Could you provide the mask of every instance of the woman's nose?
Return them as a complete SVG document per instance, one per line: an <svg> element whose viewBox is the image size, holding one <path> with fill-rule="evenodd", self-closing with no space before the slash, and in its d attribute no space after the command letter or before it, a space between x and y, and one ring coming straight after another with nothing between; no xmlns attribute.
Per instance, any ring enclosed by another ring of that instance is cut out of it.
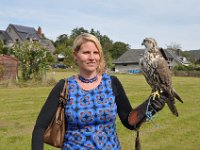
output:
<svg viewBox="0 0 200 150"><path fill-rule="evenodd" d="M92 59L94 59L95 58L93 53L91 53L89 58Z"/></svg>

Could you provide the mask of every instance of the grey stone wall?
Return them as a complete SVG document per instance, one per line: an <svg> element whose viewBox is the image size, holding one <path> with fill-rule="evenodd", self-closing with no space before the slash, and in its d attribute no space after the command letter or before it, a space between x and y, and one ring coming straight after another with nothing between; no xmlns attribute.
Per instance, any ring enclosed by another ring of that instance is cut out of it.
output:
<svg viewBox="0 0 200 150"><path fill-rule="evenodd" d="M116 64L115 67L115 72L122 73L129 73L130 70L140 70L140 68L138 64L127 64L126 66L122 65L120 65Z"/></svg>
<svg viewBox="0 0 200 150"><path fill-rule="evenodd" d="M18 35L17 34L13 29L12 27L8 26L8 29L7 27L6 31L10 36L15 43L18 38L19 43L20 42L22 42Z"/></svg>

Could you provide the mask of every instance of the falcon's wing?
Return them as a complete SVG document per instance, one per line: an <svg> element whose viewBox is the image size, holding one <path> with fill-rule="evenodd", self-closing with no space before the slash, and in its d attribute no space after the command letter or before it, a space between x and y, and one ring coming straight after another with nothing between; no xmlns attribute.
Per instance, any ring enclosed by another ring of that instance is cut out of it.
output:
<svg viewBox="0 0 200 150"><path fill-rule="evenodd" d="M164 48L160 48L159 50L162 55L167 62L168 60L168 59L163 49Z"/></svg>
<svg viewBox="0 0 200 150"><path fill-rule="evenodd" d="M171 73L168 67L166 60L162 57L158 57L153 61L155 68L155 72L157 75L159 79L159 81L163 88L164 85L164 88L170 88L170 89L172 88Z"/></svg>

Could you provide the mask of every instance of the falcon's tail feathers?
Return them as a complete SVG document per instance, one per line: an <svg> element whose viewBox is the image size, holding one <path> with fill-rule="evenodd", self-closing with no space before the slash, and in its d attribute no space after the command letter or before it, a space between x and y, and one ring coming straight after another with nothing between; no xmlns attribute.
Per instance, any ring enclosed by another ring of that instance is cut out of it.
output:
<svg viewBox="0 0 200 150"><path fill-rule="evenodd" d="M175 93L177 92L173 89L173 96L177 99L182 103L183 103L183 101L178 94L179 93Z"/></svg>
<svg viewBox="0 0 200 150"><path fill-rule="evenodd" d="M170 98L172 99L168 99L167 104L170 110L174 115L178 117L178 113L177 109L175 105L174 98Z"/></svg>

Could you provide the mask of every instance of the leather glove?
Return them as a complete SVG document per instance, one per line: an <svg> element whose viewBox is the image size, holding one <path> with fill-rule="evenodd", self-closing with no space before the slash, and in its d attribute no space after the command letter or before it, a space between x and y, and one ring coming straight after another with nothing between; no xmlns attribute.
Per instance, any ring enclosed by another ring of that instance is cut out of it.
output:
<svg viewBox="0 0 200 150"><path fill-rule="evenodd" d="M135 126L135 128L137 128L146 120L147 114L147 108L149 113L150 111L149 117L150 117L156 113L157 112L161 110L165 106L165 102L166 103L168 98L166 94L164 93L160 95L160 98L156 97L154 101L153 99L154 98L150 95L147 100L146 100L141 104L137 107L133 109L130 113L128 117L128 121L131 126Z"/></svg>
<svg viewBox="0 0 200 150"><path fill-rule="evenodd" d="M153 108L153 110L154 108L157 113L159 111L162 110L165 105L165 103L166 103L168 99L168 95L167 94L163 92L164 93L160 94L160 98L156 97L155 100L152 100L151 98L151 105Z"/></svg>

